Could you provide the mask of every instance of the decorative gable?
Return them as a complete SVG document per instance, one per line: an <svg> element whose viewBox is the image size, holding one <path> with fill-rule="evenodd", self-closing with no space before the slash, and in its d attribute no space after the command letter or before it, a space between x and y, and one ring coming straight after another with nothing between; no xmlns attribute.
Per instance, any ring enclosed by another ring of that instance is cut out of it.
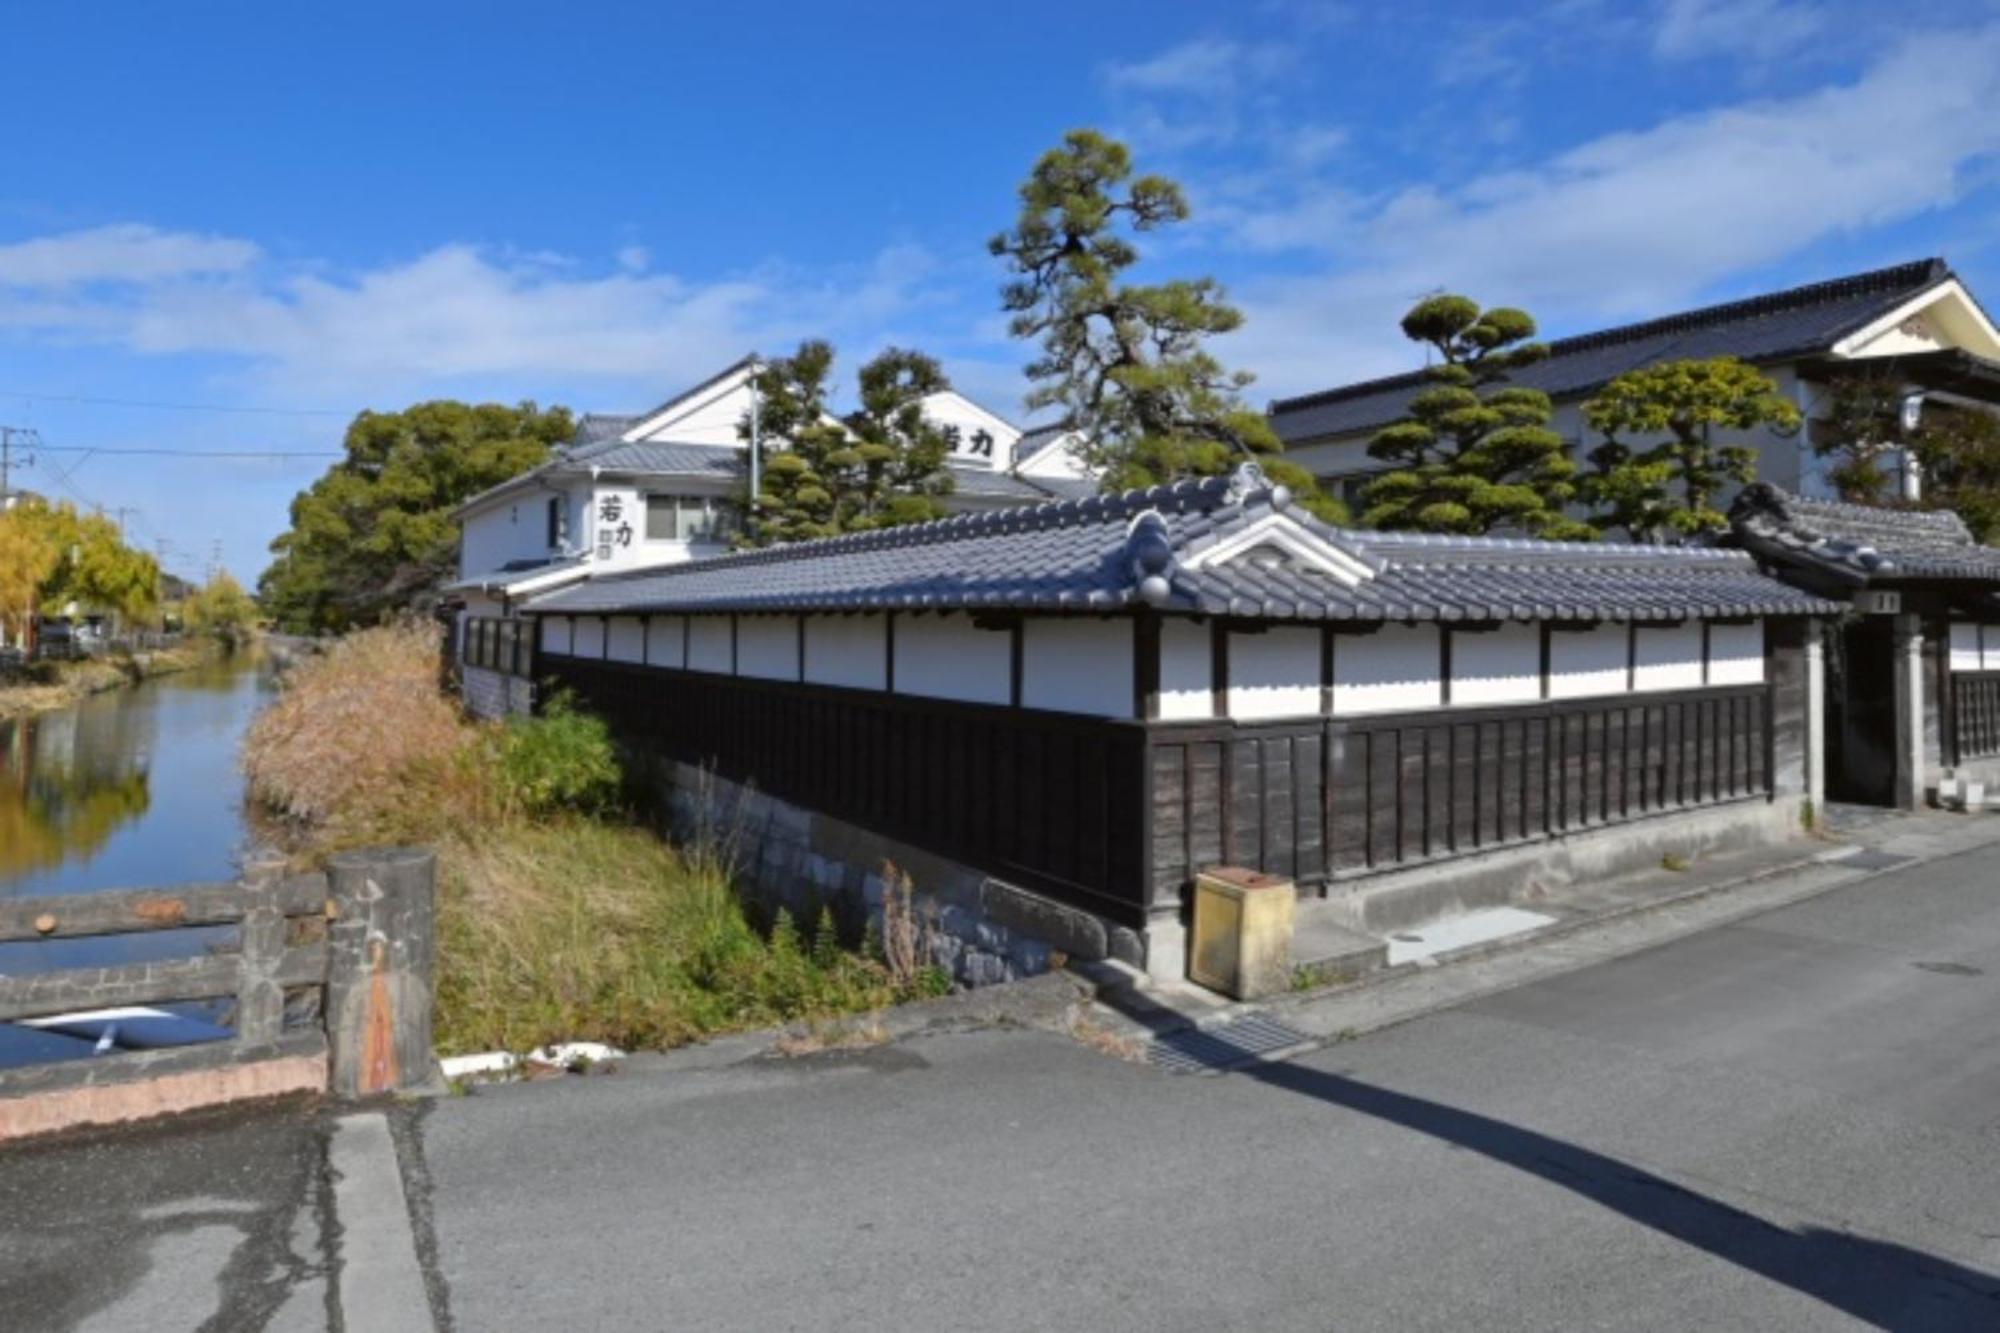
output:
<svg viewBox="0 0 2000 1333"><path fill-rule="evenodd" d="M1962 285L1955 277L1921 294L1841 340L1832 349L1834 355L1858 359L1924 353L1945 350L1962 350L1987 359L2000 359L2000 333Z"/></svg>
<svg viewBox="0 0 2000 1333"><path fill-rule="evenodd" d="M1322 538L1282 513L1272 513L1179 561L1182 568L1191 572L1232 566L1253 568L1264 573L1288 573L1314 578L1328 578L1350 589L1375 577L1375 568L1368 562L1341 547Z"/></svg>

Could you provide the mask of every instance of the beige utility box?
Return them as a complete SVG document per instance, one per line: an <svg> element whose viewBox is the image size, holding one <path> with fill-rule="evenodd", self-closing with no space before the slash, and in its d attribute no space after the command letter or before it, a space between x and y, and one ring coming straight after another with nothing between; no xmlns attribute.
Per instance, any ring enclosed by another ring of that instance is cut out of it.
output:
<svg viewBox="0 0 2000 1333"><path fill-rule="evenodd" d="M1192 941L1189 977L1198 984L1241 999L1253 999L1289 990L1292 983L1292 951L1296 890L1292 880L1239 867L1223 866L1199 872L1195 882Z"/></svg>

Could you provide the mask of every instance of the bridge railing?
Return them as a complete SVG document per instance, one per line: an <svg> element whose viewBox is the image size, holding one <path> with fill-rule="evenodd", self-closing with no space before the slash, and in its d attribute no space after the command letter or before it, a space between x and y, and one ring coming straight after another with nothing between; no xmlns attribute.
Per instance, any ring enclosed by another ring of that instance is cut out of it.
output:
<svg viewBox="0 0 2000 1333"><path fill-rule="evenodd" d="M252 861L238 882L0 900L0 942L133 936L192 927L237 925L237 943L186 957L0 976L0 1023L96 1014L129 1007L222 1001L232 1013L229 1039L87 1056L0 1071L0 1140L254 1097L326 1092L353 1099L414 1089L435 1081L430 1045L435 899L435 857L418 849L381 849L336 855L321 873L288 874L277 857Z"/></svg>

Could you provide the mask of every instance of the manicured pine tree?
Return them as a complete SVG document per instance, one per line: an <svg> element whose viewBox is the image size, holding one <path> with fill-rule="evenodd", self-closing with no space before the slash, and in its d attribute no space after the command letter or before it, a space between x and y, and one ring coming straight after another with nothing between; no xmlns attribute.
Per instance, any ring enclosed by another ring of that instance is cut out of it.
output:
<svg viewBox="0 0 2000 1333"><path fill-rule="evenodd" d="M1477 535L1509 530L1551 539L1589 540L1596 529L1564 512L1576 493L1575 466L1560 435L1548 427L1554 410L1546 393L1506 382L1513 372L1547 358L1547 346L1535 340L1536 324L1525 311L1504 307L1485 309L1462 295L1437 295L1419 302L1400 322L1405 335L1430 347L1438 360L1426 372L1431 383L1411 398L1405 418L1379 431L1368 445L1369 454L1394 466L1364 488L1362 522L1371 527Z"/></svg>
<svg viewBox="0 0 2000 1333"><path fill-rule="evenodd" d="M1588 455L1593 469L1581 480L1581 496L1597 510L1595 521L1604 528L1621 530L1635 541L1680 541L1726 528L1729 520L1716 503L1726 488L1755 480L1757 452L1751 445L1717 443L1716 431L1742 432L1764 427L1795 432L1801 416L1767 376L1733 357L1664 361L1619 375L1582 406L1583 420L1605 440Z"/></svg>
<svg viewBox="0 0 2000 1333"><path fill-rule="evenodd" d="M1081 453L1108 492L1225 472L1252 456L1310 508L1337 522L1345 516L1337 502L1321 495L1311 475L1278 457L1283 447L1263 414L1244 404L1240 394L1254 379L1248 372L1230 371L1205 347L1207 338L1240 328L1243 317L1212 277L1138 284L1126 276L1141 257L1133 238L1187 219L1189 210L1179 185L1160 175L1135 176L1127 147L1090 129L1078 129L1040 158L1019 190L1020 210L1013 227L988 243L1013 276L1001 289L1013 334L1038 341L1040 353L1025 369L1034 386L1026 399L1030 410L1052 409L1082 437Z"/></svg>

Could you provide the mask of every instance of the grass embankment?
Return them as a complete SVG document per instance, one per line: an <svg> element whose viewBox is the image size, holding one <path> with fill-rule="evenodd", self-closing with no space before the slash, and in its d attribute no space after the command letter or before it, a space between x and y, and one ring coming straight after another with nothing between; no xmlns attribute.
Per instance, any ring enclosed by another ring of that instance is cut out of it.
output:
<svg viewBox="0 0 2000 1333"><path fill-rule="evenodd" d="M668 1047L725 1030L863 1011L939 989L937 975L916 965L906 894L892 913L886 950L872 931L859 950L843 947L828 914L801 929L785 917L759 932L734 889L726 856L716 847L679 847L632 820L619 803L618 771L601 721L557 708L548 718L473 723L439 693L436 636L426 628L361 631L295 668L280 698L252 725L244 755L254 797L283 822L298 852L313 859L348 846L413 842L435 846L441 859L437 1041L440 1051L521 1050L559 1040L598 1040L629 1049Z"/></svg>
<svg viewBox="0 0 2000 1333"><path fill-rule="evenodd" d="M75 661L53 661L34 664L21 674L0 677L0 720L67 708L92 695L138 683L150 677L191 669L218 655L222 645L210 638L191 639L171 648Z"/></svg>

